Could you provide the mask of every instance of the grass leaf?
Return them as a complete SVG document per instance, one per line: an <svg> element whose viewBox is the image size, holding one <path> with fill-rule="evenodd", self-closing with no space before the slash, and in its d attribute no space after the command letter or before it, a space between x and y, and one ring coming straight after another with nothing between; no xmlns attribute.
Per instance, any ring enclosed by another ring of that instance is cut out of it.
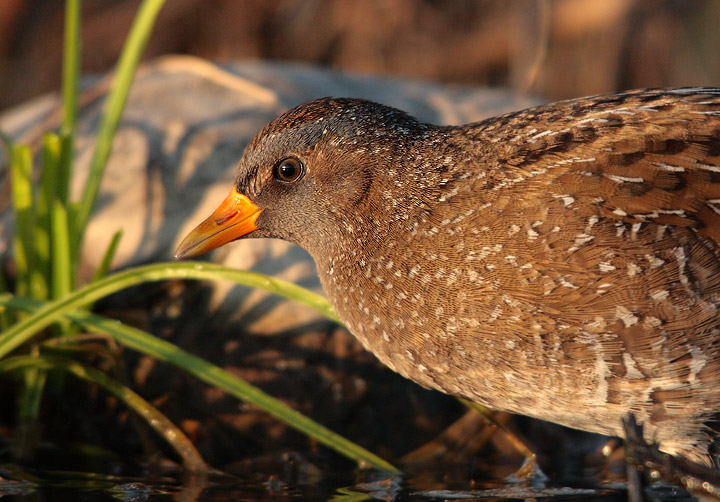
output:
<svg viewBox="0 0 720 502"><path fill-rule="evenodd" d="M111 89L106 99L104 112L100 124L96 147L90 165L90 171L83 193L73 233L77 241L81 241L98 193L103 173L111 150L112 142L116 132L139 61L148 40L157 15L165 0L145 0L140 7L125 43L117 66L116 73ZM82 248L78 243L75 247L78 251Z"/></svg>
<svg viewBox="0 0 720 502"><path fill-rule="evenodd" d="M64 297L72 291L73 283L70 250L68 220L68 216L66 208L59 199L55 199L51 207L52 237L52 298L57 299Z"/></svg>
<svg viewBox="0 0 720 502"><path fill-rule="evenodd" d="M53 288L52 273L52 256L53 252L51 210L53 203L57 196L58 176L61 153L61 141L58 135L50 133L43 136L42 154L41 158L39 188L37 194L36 215L34 232L36 240L35 246L37 259L35 266L43 276L47 286L48 293ZM46 295L43 299L50 297Z"/></svg>
<svg viewBox="0 0 720 502"><path fill-rule="evenodd" d="M266 290L304 304L318 311L330 319L338 320L327 300L321 296L292 283L256 273L232 269L216 264L197 262L169 262L138 267L110 275L75 291L58 300L48 303L32 315L14 325L0 335L0 360L17 347L70 311L89 304L112 293L145 282L174 279L225 280L252 287Z"/></svg>
<svg viewBox="0 0 720 502"><path fill-rule="evenodd" d="M32 173L32 154L29 146L21 145L12 145L11 150L10 168L11 176L11 186L13 209L15 216L15 232L13 245L15 262L17 271L17 284L16 291L19 296L31 296L31 272L34 268L34 240L33 231L34 223Z"/></svg>
<svg viewBox="0 0 720 502"><path fill-rule="evenodd" d="M80 0L66 0L63 51L62 86L62 92L63 118L61 128L61 133L66 136L72 135L76 128L79 89L80 47L81 42L80 31Z"/></svg>
<svg viewBox="0 0 720 502"><path fill-rule="evenodd" d="M113 337L118 343L159 360L172 364L203 381L242 400L253 404L292 427L324 444L344 456L359 463L388 472L399 472L397 468L363 448L328 429L269 395L258 388L224 370L168 342L136 328L125 325L117 321L85 312L66 311L65 316L95 333L103 333ZM21 309L34 309L40 306L41 302L23 298L13 298L9 295L0 298L0 303ZM44 311L44 306L36 310L35 316ZM0 360L0 370L3 364Z"/></svg>
<svg viewBox="0 0 720 502"><path fill-rule="evenodd" d="M113 236L111 240L100 264L93 278L93 282L94 282L106 276L109 270L112 260L114 257L121 238L123 233L121 228Z"/></svg>
<svg viewBox="0 0 720 502"><path fill-rule="evenodd" d="M38 372L43 375L49 370L62 370L84 380L98 385L117 397L127 406L139 415L162 437L168 442L183 460L184 468L194 472L207 472L207 466L194 446L184 433L163 414L131 389L108 377L98 370L65 357L41 356L36 357L26 356L15 357L0 362L0 372L23 370L25 375L31 375Z"/></svg>

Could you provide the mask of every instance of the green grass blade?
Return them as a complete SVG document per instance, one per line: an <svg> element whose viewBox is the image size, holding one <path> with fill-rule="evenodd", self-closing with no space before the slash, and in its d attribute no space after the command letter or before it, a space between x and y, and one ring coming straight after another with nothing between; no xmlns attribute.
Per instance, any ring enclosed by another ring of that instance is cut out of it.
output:
<svg viewBox="0 0 720 502"><path fill-rule="evenodd" d="M0 335L0 359L43 329L62 317L66 313L86 305L115 292L144 282L175 279L216 280L225 280L248 286L265 290L300 302L318 311L330 319L338 320L331 307L325 298L292 283L256 273L232 269L216 264L197 262L169 262L138 267L108 276L101 280L94 282L44 306L32 315L16 324Z"/></svg>
<svg viewBox="0 0 720 502"><path fill-rule="evenodd" d="M72 277L69 236L68 219L67 210L60 200L56 199L51 206L52 238L52 298L57 299L65 297L72 289Z"/></svg>
<svg viewBox="0 0 720 502"><path fill-rule="evenodd" d="M80 0L66 0L63 53L62 88L63 118L61 128L61 134L68 136L72 135L75 131L77 116L79 86L80 46L81 41L80 32Z"/></svg>
<svg viewBox="0 0 720 502"><path fill-rule="evenodd" d="M50 213L53 202L56 197L61 150L61 141L58 135L50 133L43 136L43 140L40 170L39 190L37 190L37 196L35 222L35 244L36 260L35 267L42 276L45 283L45 288L43 299L48 298L49 292L52 287L52 265L51 261L52 245L52 239L51 235L52 225Z"/></svg>
<svg viewBox="0 0 720 502"><path fill-rule="evenodd" d="M365 492L354 491L351 487L343 487L341 488L336 488L336 493L332 497L328 498L328 502L363 502L369 500L373 500L373 495Z"/></svg>
<svg viewBox="0 0 720 502"><path fill-rule="evenodd" d="M11 175L11 185L13 208L15 216L15 233L13 242L15 262L17 270L17 295L28 296L32 293L31 280L31 272L34 268L34 261L33 256L34 242L33 233L34 227L32 173L32 154L30 148L24 145L13 145L11 149L10 169Z"/></svg>
<svg viewBox="0 0 720 502"><path fill-rule="evenodd" d="M38 435L34 432L38 430L38 418L40 411L40 407L48 376L46 371L38 368L29 367L22 370L22 384L16 410L19 426L16 433L16 445L17 453L21 458L26 457L37 445ZM31 358L35 358L38 353L37 347L33 347Z"/></svg>
<svg viewBox="0 0 720 502"><path fill-rule="evenodd" d="M73 288L76 265L76 261L72 258L78 255L72 252L69 242L76 240L70 236L71 229L67 215L72 167L74 156L74 137L77 123L81 46L81 0L66 0L63 53L62 88L63 117L60 132L60 153L55 176L55 189L49 207L54 208L54 201L58 200L63 208L59 211L66 213L65 220L59 227L55 226L60 215L57 210L53 209L53 249L52 256L53 272L52 291L54 299Z"/></svg>
<svg viewBox="0 0 720 502"><path fill-rule="evenodd" d="M326 428L265 393L256 387L220 368L168 342L153 336L143 331L103 317L83 312L67 312L68 318L92 331L106 334L113 337L120 344L148 355L158 360L167 362L195 376L199 379L242 400L253 404L292 427L324 444L344 456L359 463L381 470L392 472L399 472L397 468L363 448ZM18 309L31 309L37 307L43 303L24 298L13 298L9 295L5 295L0 302Z"/></svg>
<svg viewBox="0 0 720 502"><path fill-rule="evenodd" d="M40 185L38 197L38 206L42 206L44 213L49 215L49 208L52 202L57 196L58 175L62 145L61 137L53 133L48 133L43 136L42 151L40 167Z"/></svg>
<svg viewBox="0 0 720 502"><path fill-rule="evenodd" d="M123 233L121 229L114 234L99 266L94 275L93 282L101 279L106 276L110 268L112 260L115 254Z"/></svg>
<svg viewBox="0 0 720 502"><path fill-rule="evenodd" d="M58 167L56 193L56 198L62 202L66 207L70 204L69 197L71 176L72 174L72 163L74 159L74 133L67 134L61 133L60 138L61 145L59 166Z"/></svg>
<svg viewBox="0 0 720 502"><path fill-rule="evenodd" d="M63 205L65 205L68 215L68 226L70 234L70 245L71 267L71 276L73 280L73 284L75 285L75 275L77 267L77 262L80 255L80 247L82 244L81 240L77 238L75 231L76 228L77 218L79 211L79 203L74 201L70 201Z"/></svg>
<svg viewBox="0 0 720 502"><path fill-rule="evenodd" d="M60 370L68 372L81 379L98 385L118 398L128 407L133 410L139 415L162 437L168 442L183 460L183 465L189 470L195 472L207 472L207 466L194 446L184 433L163 414L131 389L108 377L98 370L67 358L44 356L35 357L25 356L20 356L0 362L0 372L24 370L26 375L39 372L44 375L47 370ZM30 368L35 371L26 371Z"/></svg>
<svg viewBox="0 0 720 502"><path fill-rule="evenodd" d="M96 200L102 177L111 149L112 142L122 114L138 63L145 47L157 15L165 0L145 0L140 7L121 54L111 89L106 100L105 107L98 133L97 144L91 161L89 174L80 203L80 208L73 234L76 241L81 241L88 221ZM77 244L78 253L81 246Z"/></svg>
<svg viewBox="0 0 720 502"><path fill-rule="evenodd" d="M31 368L26 369L23 373L23 388L21 396L19 400L18 416L21 423L31 422L37 419L39 412L47 375L46 371L36 368ZM38 356L36 349L31 356L25 356L34 359Z"/></svg>
<svg viewBox="0 0 720 502"><path fill-rule="evenodd" d="M12 314L10 311L10 309L3 305L4 306L0 306L0 331L4 331L8 329L12 323ZM0 297L1 297L8 293L7 286L5 282L4 274L0 272Z"/></svg>
<svg viewBox="0 0 720 502"><path fill-rule="evenodd" d="M6 330L12 323L12 313L4 306L0 308L0 331ZM5 151L6 155L6 159L8 159L8 165L12 155L12 140L0 130L0 144ZM0 295L8 292L8 290L4 274L0 272Z"/></svg>
<svg viewBox="0 0 720 502"><path fill-rule="evenodd" d="M398 472L395 467L363 448L328 429L245 381L236 377L223 369L187 352L172 344L142 331L116 322L112 320L95 318L88 322L89 315L83 320L75 316L75 322L81 322L86 328L105 333L113 337L120 344L143 353L161 361L171 363L199 379L244 401L254 404L269 414L306 435L331 448L342 455L359 463L363 463L378 469Z"/></svg>
<svg viewBox="0 0 720 502"><path fill-rule="evenodd" d="M46 134L43 138L40 172L40 187L33 195L32 178L29 179L30 202L33 206L30 216L31 223L23 223L20 213L16 211L16 224L32 235L32 255L28 260L30 284L30 293L32 297L43 300L48 298L51 269L50 264L50 226L49 204L53 201L55 178L59 156L59 138L54 134ZM45 370L29 367L23 371L23 383L17 408L19 422L25 426L36 423L48 375ZM30 349L33 357L38 357L38 350L36 346ZM21 445L31 446L29 442L21 441ZM31 441L32 434L25 437Z"/></svg>
<svg viewBox="0 0 720 502"><path fill-rule="evenodd" d="M36 420L39 414L40 406L47 377L47 372L37 369L30 369L23 374L24 387L19 401L18 417L21 423L28 423Z"/></svg>

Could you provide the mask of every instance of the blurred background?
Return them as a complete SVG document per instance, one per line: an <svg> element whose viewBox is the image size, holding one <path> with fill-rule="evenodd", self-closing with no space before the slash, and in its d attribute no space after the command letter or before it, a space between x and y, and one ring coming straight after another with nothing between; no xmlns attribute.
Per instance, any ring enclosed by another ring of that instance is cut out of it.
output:
<svg viewBox="0 0 720 502"><path fill-rule="evenodd" d="M317 65L347 72L412 78L441 83L501 87L549 101L632 88L694 85L720 86L720 0L170 0L163 6L145 54L145 60L168 54L187 54L219 62L256 59ZM451 398L426 391L383 368L341 329L319 325L273 337L241 336L219 316L207 322L211 295L206 287L168 284L101 304L102 311L151 332L173 337L186 348L226 367L311 416L388 458L399 458L408 467L435 461L425 444L446 449L436 473L450 478L449 462L457 466L456 480L481 471L473 456L488 438L477 431L488 430L475 413L467 422L464 408ZM129 379L192 438L207 461L230 472L273 472L255 464L267 460L266 452L324 452L255 408L237 402L163 365L133 354L127 356ZM60 88L64 2L59 0L0 0L0 111ZM104 445L111 451L155 454L147 434L117 401L81 384L73 393L49 393L44 435L57 443L44 458L61 470L58 454L71 438L81 444ZM173 180L173 166L184 165L185 156L202 167L234 163L241 147L212 131L216 123L195 125L196 118L188 118L142 131L154 149L124 147L119 153L158 179ZM100 74L112 70L141 0L83 0L82 72ZM555 455L546 463L559 473L563 468L555 457L574 465L563 439L576 433L549 431L541 424L518 418L519 427L540 451ZM499 452L495 457L476 455L487 462L517 454L503 434L492 436ZM0 442L13 434L12 418L0 415ZM267 116L246 117L230 110L255 130L268 120ZM99 99L82 110L91 121L98 114ZM12 387L4 386L1 402L11 402ZM284 259L271 254L270 265L284 267ZM152 121L138 113L130 137L137 132L139 120ZM517 470L514 462L496 480ZM283 456L276 470L281 471L289 463ZM0 202L10 192L0 184ZM193 90L178 86L192 100ZM180 108L177 101L169 100L172 111ZM621 454L618 473L625 474ZM261 113L276 113L271 107Z"/></svg>
<svg viewBox="0 0 720 502"><path fill-rule="evenodd" d="M217 61L252 58L291 61L321 65L344 71L411 77L440 82L504 87L552 100L630 88L690 85L720 85L720 1L716 0L477 0L383 0L361 1L329 0L172 0L163 7L145 55L146 59L165 54L190 54ZM0 5L0 110L59 87L64 2L53 0L1 0ZM140 0L84 0L83 5L83 72L102 73L113 67Z"/></svg>

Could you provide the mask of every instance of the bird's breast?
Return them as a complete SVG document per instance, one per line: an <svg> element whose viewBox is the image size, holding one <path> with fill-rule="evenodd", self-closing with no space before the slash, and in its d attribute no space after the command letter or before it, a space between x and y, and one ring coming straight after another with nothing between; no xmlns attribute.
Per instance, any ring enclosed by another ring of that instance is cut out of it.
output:
<svg viewBox="0 0 720 502"><path fill-rule="evenodd" d="M713 247L704 246L692 230L680 227L629 224L603 215L597 205L549 190L518 205L506 199L494 204L479 203L472 212L460 191L438 211L425 214L427 219L370 246L352 246L317 261L323 285L339 316L360 342L390 368L423 385L468 398L494 408L518 412L582 428L594 421L596 432L618 434L619 417L629 407L657 406L652 397L672 389L685 388L683 396L689 396L718 373L717 349L713 347L719 320L720 262ZM692 355L680 341L692 340ZM687 397L679 397L677 403L663 403L670 409ZM587 418L597 409L597 421ZM616 412L618 421L606 419Z"/></svg>

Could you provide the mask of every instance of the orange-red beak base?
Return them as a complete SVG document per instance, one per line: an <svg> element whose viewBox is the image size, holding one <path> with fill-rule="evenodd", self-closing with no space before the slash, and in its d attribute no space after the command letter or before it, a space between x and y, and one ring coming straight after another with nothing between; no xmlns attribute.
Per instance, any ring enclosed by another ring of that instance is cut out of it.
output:
<svg viewBox="0 0 720 502"><path fill-rule="evenodd" d="M198 256L239 238L257 229L255 223L262 210L252 203L247 196L240 194L233 188L230 193L210 217L209 217L188 234L176 250L175 258L180 259Z"/></svg>

